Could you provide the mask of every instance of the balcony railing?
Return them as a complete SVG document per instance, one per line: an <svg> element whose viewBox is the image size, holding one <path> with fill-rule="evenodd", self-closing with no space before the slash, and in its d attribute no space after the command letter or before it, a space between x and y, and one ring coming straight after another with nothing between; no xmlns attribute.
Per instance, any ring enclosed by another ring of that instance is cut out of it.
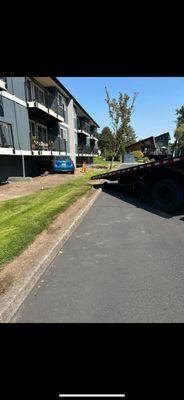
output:
<svg viewBox="0 0 184 400"><path fill-rule="evenodd" d="M97 148L85 145L78 145L78 155L79 155L90 154L88 155L98 154L98 150Z"/></svg>
<svg viewBox="0 0 184 400"><path fill-rule="evenodd" d="M87 133L97 138L98 138L98 136L97 129L91 128L90 124L89 124L78 119L77 122L77 129Z"/></svg>
<svg viewBox="0 0 184 400"><path fill-rule="evenodd" d="M45 141L43 141L33 137L31 137L31 146L32 150L45 151L53 151L62 152L66 152L66 141L65 139L61 139L58 137L54 140L50 137L47 142Z"/></svg>
<svg viewBox="0 0 184 400"><path fill-rule="evenodd" d="M26 100L29 102L37 102L49 109L53 110L55 113L65 118L64 107L64 105L59 105L58 102L58 98L52 94L47 90L42 88L39 89L35 84L34 87L34 91L30 90L30 86L29 81L25 81L25 86Z"/></svg>
<svg viewBox="0 0 184 400"><path fill-rule="evenodd" d="M97 129L94 129L90 128L90 134L95 137L98 138L98 136Z"/></svg>
<svg viewBox="0 0 184 400"><path fill-rule="evenodd" d="M77 129L85 132L90 134L90 125L80 120L78 120L77 123Z"/></svg>

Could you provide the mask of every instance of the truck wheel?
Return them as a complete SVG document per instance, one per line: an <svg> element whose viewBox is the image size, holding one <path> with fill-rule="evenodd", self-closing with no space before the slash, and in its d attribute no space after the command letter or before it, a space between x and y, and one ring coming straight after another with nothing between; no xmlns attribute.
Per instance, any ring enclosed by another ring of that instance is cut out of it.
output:
<svg viewBox="0 0 184 400"><path fill-rule="evenodd" d="M184 202L184 191L180 183L174 180L168 179L164 179L155 183L152 193L152 197L156 205L161 209L167 212L171 212L178 211L182 206Z"/></svg>

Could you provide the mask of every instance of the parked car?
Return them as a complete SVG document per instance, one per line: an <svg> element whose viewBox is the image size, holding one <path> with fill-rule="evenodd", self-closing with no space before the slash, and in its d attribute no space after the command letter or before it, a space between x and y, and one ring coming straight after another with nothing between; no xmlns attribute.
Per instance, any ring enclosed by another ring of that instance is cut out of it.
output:
<svg viewBox="0 0 184 400"><path fill-rule="evenodd" d="M51 173L64 172L69 172L72 174L76 173L75 172L75 167L73 162L70 156L56 156L52 159L51 164Z"/></svg>

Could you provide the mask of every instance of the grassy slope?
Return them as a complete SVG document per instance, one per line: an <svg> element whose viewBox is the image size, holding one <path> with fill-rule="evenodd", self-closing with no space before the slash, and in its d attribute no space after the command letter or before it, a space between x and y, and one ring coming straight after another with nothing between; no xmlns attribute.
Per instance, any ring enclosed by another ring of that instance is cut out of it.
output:
<svg viewBox="0 0 184 400"><path fill-rule="evenodd" d="M0 222L0 266L5 264L18 254L35 239L36 235L45 229L60 212L62 212L78 198L86 193L90 188L88 181L95 172L88 172L85 176L68 183L49 189L45 189L37 193L19 198L0 202L0 213L1 217Z"/></svg>

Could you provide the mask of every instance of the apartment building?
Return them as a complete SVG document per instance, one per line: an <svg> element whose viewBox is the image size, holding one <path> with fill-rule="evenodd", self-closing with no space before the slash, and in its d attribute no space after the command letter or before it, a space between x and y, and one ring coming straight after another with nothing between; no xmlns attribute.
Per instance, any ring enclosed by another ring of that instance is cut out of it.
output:
<svg viewBox="0 0 184 400"><path fill-rule="evenodd" d="M63 155L70 155L75 165L81 165L82 161L92 162L94 156L98 155L98 136L97 129L99 126L89 115L72 95L60 82L56 77L0 77L0 176L34 176L42 172L54 156Z"/></svg>

